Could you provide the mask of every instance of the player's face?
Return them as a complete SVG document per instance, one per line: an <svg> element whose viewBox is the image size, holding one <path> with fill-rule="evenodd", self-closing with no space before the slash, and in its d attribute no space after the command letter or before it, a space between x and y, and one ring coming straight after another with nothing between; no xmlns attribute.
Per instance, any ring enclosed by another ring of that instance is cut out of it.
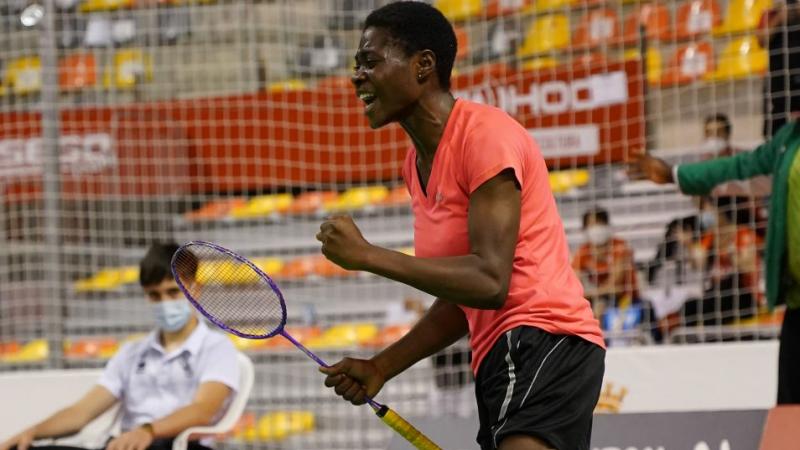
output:
<svg viewBox="0 0 800 450"><path fill-rule="evenodd" d="M395 44L389 32L382 28L369 27L363 32L355 58L355 65L352 80L358 96L365 104L364 112L368 119L371 127L375 129L394 121L399 121L408 115L421 94L421 87L416 78L417 62L415 56L407 56L402 48Z"/></svg>

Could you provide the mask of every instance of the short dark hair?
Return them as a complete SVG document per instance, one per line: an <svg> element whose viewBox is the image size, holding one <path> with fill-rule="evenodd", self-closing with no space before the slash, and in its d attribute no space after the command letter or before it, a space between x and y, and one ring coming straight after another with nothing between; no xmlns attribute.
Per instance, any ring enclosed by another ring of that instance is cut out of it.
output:
<svg viewBox="0 0 800 450"><path fill-rule="evenodd" d="M707 116L704 121L704 127L712 123L718 122L723 124L723 128L727 136L731 136L732 126L730 120L727 115L721 113L718 113Z"/></svg>
<svg viewBox="0 0 800 450"><path fill-rule="evenodd" d="M371 12L366 19L364 29L371 27L386 29L403 49L408 56L423 50L431 50L436 58L437 76L440 86L449 91L451 74L457 51L457 39L451 24L441 12L432 6L418 1L401 1L386 5Z"/></svg>
<svg viewBox="0 0 800 450"><path fill-rule="evenodd" d="M159 284L166 279L172 279L173 277L171 270L171 261L174 254L178 249L179 245L173 242L167 243L156 243L152 244L143 258L140 263L139 279L141 287L151 286ZM181 265L187 269L186 276L192 278L195 276L198 264L195 255L189 254L189 263Z"/></svg>
<svg viewBox="0 0 800 450"><path fill-rule="evenodd" d="M609 215L608 211L603 208L597 207L586 211L583 215L582 219L582 223L584 228L587 226L589 219L593 217L599 222L608 225L610 222Z"/></svg>

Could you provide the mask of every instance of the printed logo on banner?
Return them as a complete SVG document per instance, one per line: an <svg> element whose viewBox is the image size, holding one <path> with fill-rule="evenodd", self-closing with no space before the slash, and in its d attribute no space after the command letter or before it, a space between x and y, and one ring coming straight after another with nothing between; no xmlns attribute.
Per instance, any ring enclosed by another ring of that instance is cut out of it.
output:
<svg viewBox="0 0 800 450"><path fill-rule="evenodd" d="M116 167L118 160L112 144L112 137L106 133L96 133L83 135L68 135L60 137L59 146L59 156L62 173L72 175L97 173L109 168ZM24 177L41 175L43 170L43 151L42 138L36 137L25 139L8 139L0 140L0 178Z"/></svg>
<svg viewBox="0 0 800 450"><path fill-rule="evenodd" d="M606 381L602 390L597 404L595 409L595 413L619 413L623 403L624 399L628 392L628 388L624 386L615 389L614 382Z"/></svg>

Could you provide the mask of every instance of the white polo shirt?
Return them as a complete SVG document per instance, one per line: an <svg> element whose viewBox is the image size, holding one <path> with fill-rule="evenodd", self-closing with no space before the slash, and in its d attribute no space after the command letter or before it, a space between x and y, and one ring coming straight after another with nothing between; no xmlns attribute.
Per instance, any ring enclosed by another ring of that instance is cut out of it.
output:
<svg viewBox="0 0 800 450"><path fill-rule="evenodd" d="M180 347L167 354L159 342L157 330L138 341L125 344L107 364L98 384L109 390L121 403L122 416L121 427L123 432L145 423L156 421L191 403L198 388L202 383L212 381L221 382L236 392L239 382L239 371L235 347L222 333L210 330L206 324L199 320L198 326ZM217 418L225 411L223 407Z"/></svg>

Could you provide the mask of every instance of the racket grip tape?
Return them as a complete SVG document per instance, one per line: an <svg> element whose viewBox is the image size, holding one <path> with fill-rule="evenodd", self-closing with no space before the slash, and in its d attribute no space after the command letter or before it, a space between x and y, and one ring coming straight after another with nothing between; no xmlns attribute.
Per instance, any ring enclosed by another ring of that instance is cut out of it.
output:
<svg viewBox="0 0 800 450"><path fill-rule="evenodd" d="M443 450L421 432L395 412L384 405L376 413L380 419L416 448L422 450Z"/></svg>

